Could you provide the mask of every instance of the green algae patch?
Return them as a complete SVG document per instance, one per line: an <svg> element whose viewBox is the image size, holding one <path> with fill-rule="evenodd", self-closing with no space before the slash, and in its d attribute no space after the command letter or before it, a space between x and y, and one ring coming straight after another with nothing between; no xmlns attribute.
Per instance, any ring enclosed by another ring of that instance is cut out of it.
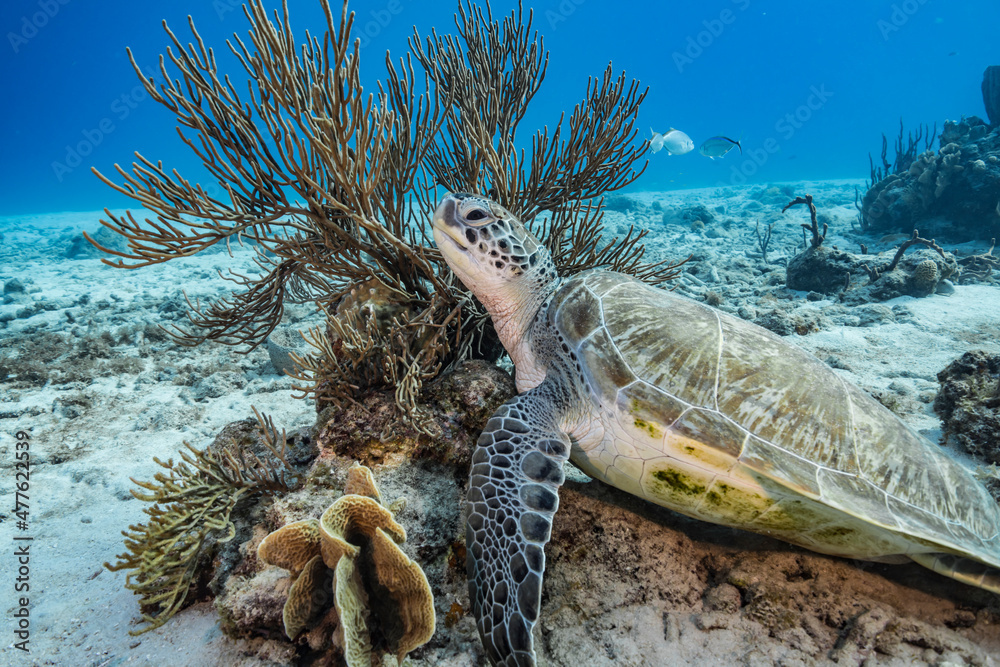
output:
<svg viewBox="0 0 1000 667"><path fill-rule="evenodd" d="M635 427L649 434L651 438L657 439L661 437L662 433L655 424L636 417L634 420Z"/></svg>
<svg viewBox="0 0 1000 667"><path fill-rule="evenodd" d="M656 471L652 473L653 477L667 486L676 493L688 495L700 495L705 492L706 486L693 481L691 478L675 470L664 469Z"/></svg>

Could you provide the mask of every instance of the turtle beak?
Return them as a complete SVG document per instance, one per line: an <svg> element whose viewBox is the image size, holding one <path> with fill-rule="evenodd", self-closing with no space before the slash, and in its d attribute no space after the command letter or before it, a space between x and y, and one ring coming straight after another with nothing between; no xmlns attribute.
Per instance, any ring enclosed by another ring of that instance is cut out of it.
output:
<svg viewBox="0 0 1000 667"><path fill-rule="evenodd" d="M462 224L457 221L456 210L458 199L453 195L447 195L442 201L433 215L432 222L434 238L440 249L444 248L442 241L450 241L456 245L463 251L467 250Z"/></svg>

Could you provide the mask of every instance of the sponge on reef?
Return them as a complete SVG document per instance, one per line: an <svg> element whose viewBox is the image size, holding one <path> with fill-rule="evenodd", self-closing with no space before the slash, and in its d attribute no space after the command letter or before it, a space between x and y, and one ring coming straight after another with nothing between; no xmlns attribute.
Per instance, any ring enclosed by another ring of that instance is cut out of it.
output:
<svg viewBox="0 0 1000 667"><path fill-rule="evenodd" d="M369 622L377 622L389 650L401 661L406 654L428 641L434 632L435 620L433 596L423 570L398 547L406 538L405 529L395 521L391 509L383 505L371 472L367 467L356 465L349 470L344 495L331 505L320 518L291 523L269 534L258 546L258 557L262 562L289 570L294 580L283 610L285 634L293 640L317 619L332 596L340 620L346 662L351 667L371 665L372 645ZM327 589L331 571L333 575L333 586Z"/></svg>

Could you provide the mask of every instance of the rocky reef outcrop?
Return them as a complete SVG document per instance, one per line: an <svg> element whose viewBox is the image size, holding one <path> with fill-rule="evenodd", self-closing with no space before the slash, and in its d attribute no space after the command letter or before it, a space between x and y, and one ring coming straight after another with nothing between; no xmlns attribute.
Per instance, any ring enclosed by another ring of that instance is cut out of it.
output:
<svg viewBox="0 0 1000 667"><path fill-rule="evenodd" d="M392 389L373 392L361 403L341 408L330 406L321 411L313 431L318 454L294 491L276 500L264 513L247 517L236 563L214 581L222 629L232 637L262 641L257 651L280 657L279 662L310 665L369 664L372 658L411 652L406 663L445 664L442 655L465 651L476 631L467 609L462 513L465 483L475 440L491 414L515 392L513 380L502 369L482 361L470 361L426 386L422 400L442 436L434 439L400 423ZM343 558L332 558L324 528L345 523L330 520L338 507L352 508L351 502L362 510L360 527L326 531L342 538L341 552L357 547L357 576L345 574ZM402 572L414 571L408 579L397 573L379 574L377 526L393 539L381 542L399 552L390 560ZM338 580L358 579L356 595L340 600L349 589L335 586ZM426 641L424 630L433 629L435 615L438 625L430 644L415 648ZM382 505L382 498L404 498L406 502ZM390 596L393 581L404 595ZM365 486L351 479L365 472ZM285 553L301 552L297 558L286 557Z"/></svg>
<svg viewBox="0 0 1000 667"><path fill-rule="evenodd" d="M859 255L832 247L821 246L810 248L788 261L785 285L790 289L838 296L845 303L857 304L884 301L901 296L925 297L938 292L946 292L952 289L950 280L958 268L955 258L949 253L936 251L930 248L921 248L896 258L893 252L884 252L878 255Z"/></svg>
<svg viewBox="0 0 1000 667"><path fill-rule="evenodd" d="M908 233L917 228L922 234L951 241L986 240L1000 236L1000 125L991 129L986 122L976 117L970 117L957 122L947 121L939 138L939 151L929 150L919 155L906 170L888 175L870 187L861 203L862 228L866 231L883 233L894 232Z"/></svg>
<svg viewBox="0 0 1000 667"><path fill-rule="evenodd" d="M979 459L995 464L1000 464L1000 355L988 353L982 350L971 350L951 363L936 376L942 386L932 406L943 422L945 437L954 442Z"/></svg>
<svg viewBox="0 0 1000 667"><path fill-rule="evenodd" d="M885 156L885 136L882 158L886 170L872 169L872 182L860 205L863 231L911 233L914 229L948 241L988 240L1000 236L1000 66L989 66L984 73L981 89L989 123L975 116L964 117L959 121L947 121L939 137L939 151L928 150L918 155L912 134L908 151L904 151L902 126L897 144L897 158L892 170Z"/></svg>

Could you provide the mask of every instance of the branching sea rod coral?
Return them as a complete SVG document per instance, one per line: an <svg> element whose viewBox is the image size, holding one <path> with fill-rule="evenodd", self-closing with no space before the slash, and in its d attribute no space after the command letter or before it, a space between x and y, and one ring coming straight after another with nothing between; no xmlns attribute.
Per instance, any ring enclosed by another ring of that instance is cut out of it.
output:
<svg viewBox="0 0 1000 667"><path fill-rule="evenodd" d="M306 43L299 51L286 19L270 21L260 1L245 9L251 23L250 46L236 37L228 44L250 77L251 95L246 100L218 69L214 55L191 25L197 45L185 45L167 28L177 52L168 48L166 59L181 75L172 80L164 63L160 74L169 82L158 88L152 77L142 79L151 96L177 115L183 140L199 156L212 179L226 194L225 201L210 197L203 187L140 156L131 173L117 168L125 183L118 186L99 173L106 183L157 213L157 220L140 223L130 214L103 223L130 239L128 252L108 251L120 257L113 265L134 268L193 254L219 242L250 240L257 244L260 277L233 277L244 290L204 308L192 303L191 321L200 332L177 332L179 340L193 344L209 339L226 343L258 345L280 320L285 298L315 298L334 302L349 284L378 274L389 285L426 300L434 290L447 292L437 261L422 254L414 240L410 197L426 196L414 176L440 122L441 108L427 95L417 96L412 68L399 72L390 64L386 90L376 97L362 94L357 47L352 54L349 34L353 18L344 8L338 27L326 2L327 31L322 41L306 33Z"/></svg>
<svg viewBox="0 0 1000 667"><path fill-rule="evenodd" d="M210 184L226 194L216 198L203 185L140 155L130 171L118 166L121 185L98 173L104 182L157 214L155 220L109 214L102 224L128 238L127 251L102 248L119 259L105 261L120 268L136 268L192 255L218 243L253 242L260 275L229 275L237 287L230 296L208 304L189 303L191 328L172 331L178 342L191 345L210 340L253 348L280 323L286 300L315 300L331 311L352 288L375 279L405 297L410 316L382 336L400 344L377 352L389 358L380 382L404 382L407 396L418 394L422 381L459 359L487 355L480 344L490 324L466 290L456 282L426 234L426 224L443 189L487 190L537 226L559 265L571 270L602 264L656 283L671 278L672 267L642 263L641 231L604 244L597 196L630 183L643 171L634 167L647 150L644 142L634 146L633 124L645 92L610 69L592 81L568 121L536 132L529 151L517 150L516 131L543 79L548 55L520 7L500 21L470 4L459 8L457 37L411 38L411 53L395 64L386 57L387 74L373 96L361 87L359 42L351 38L353 16L344 2L338 21L327 0L321 0L327 21L322 38L307 32L301 47L289 28L287 3L270 19L259 0L244 8L251 27L248 41L235 36L227 43L249 78L249 94L242 95L191 24L194 43L185 45L167 28L172 44L161 64L162 84L136 70L150 96L177 116L181 138L203 163ZM317 339L317 362L304 368L314 385L305 392L314 394L332 380L315 374L335 364L320 361L337 347ZM412 401L406 397L404 411L412 417ZM400 356L399 349L423 352Z"/></svg>

